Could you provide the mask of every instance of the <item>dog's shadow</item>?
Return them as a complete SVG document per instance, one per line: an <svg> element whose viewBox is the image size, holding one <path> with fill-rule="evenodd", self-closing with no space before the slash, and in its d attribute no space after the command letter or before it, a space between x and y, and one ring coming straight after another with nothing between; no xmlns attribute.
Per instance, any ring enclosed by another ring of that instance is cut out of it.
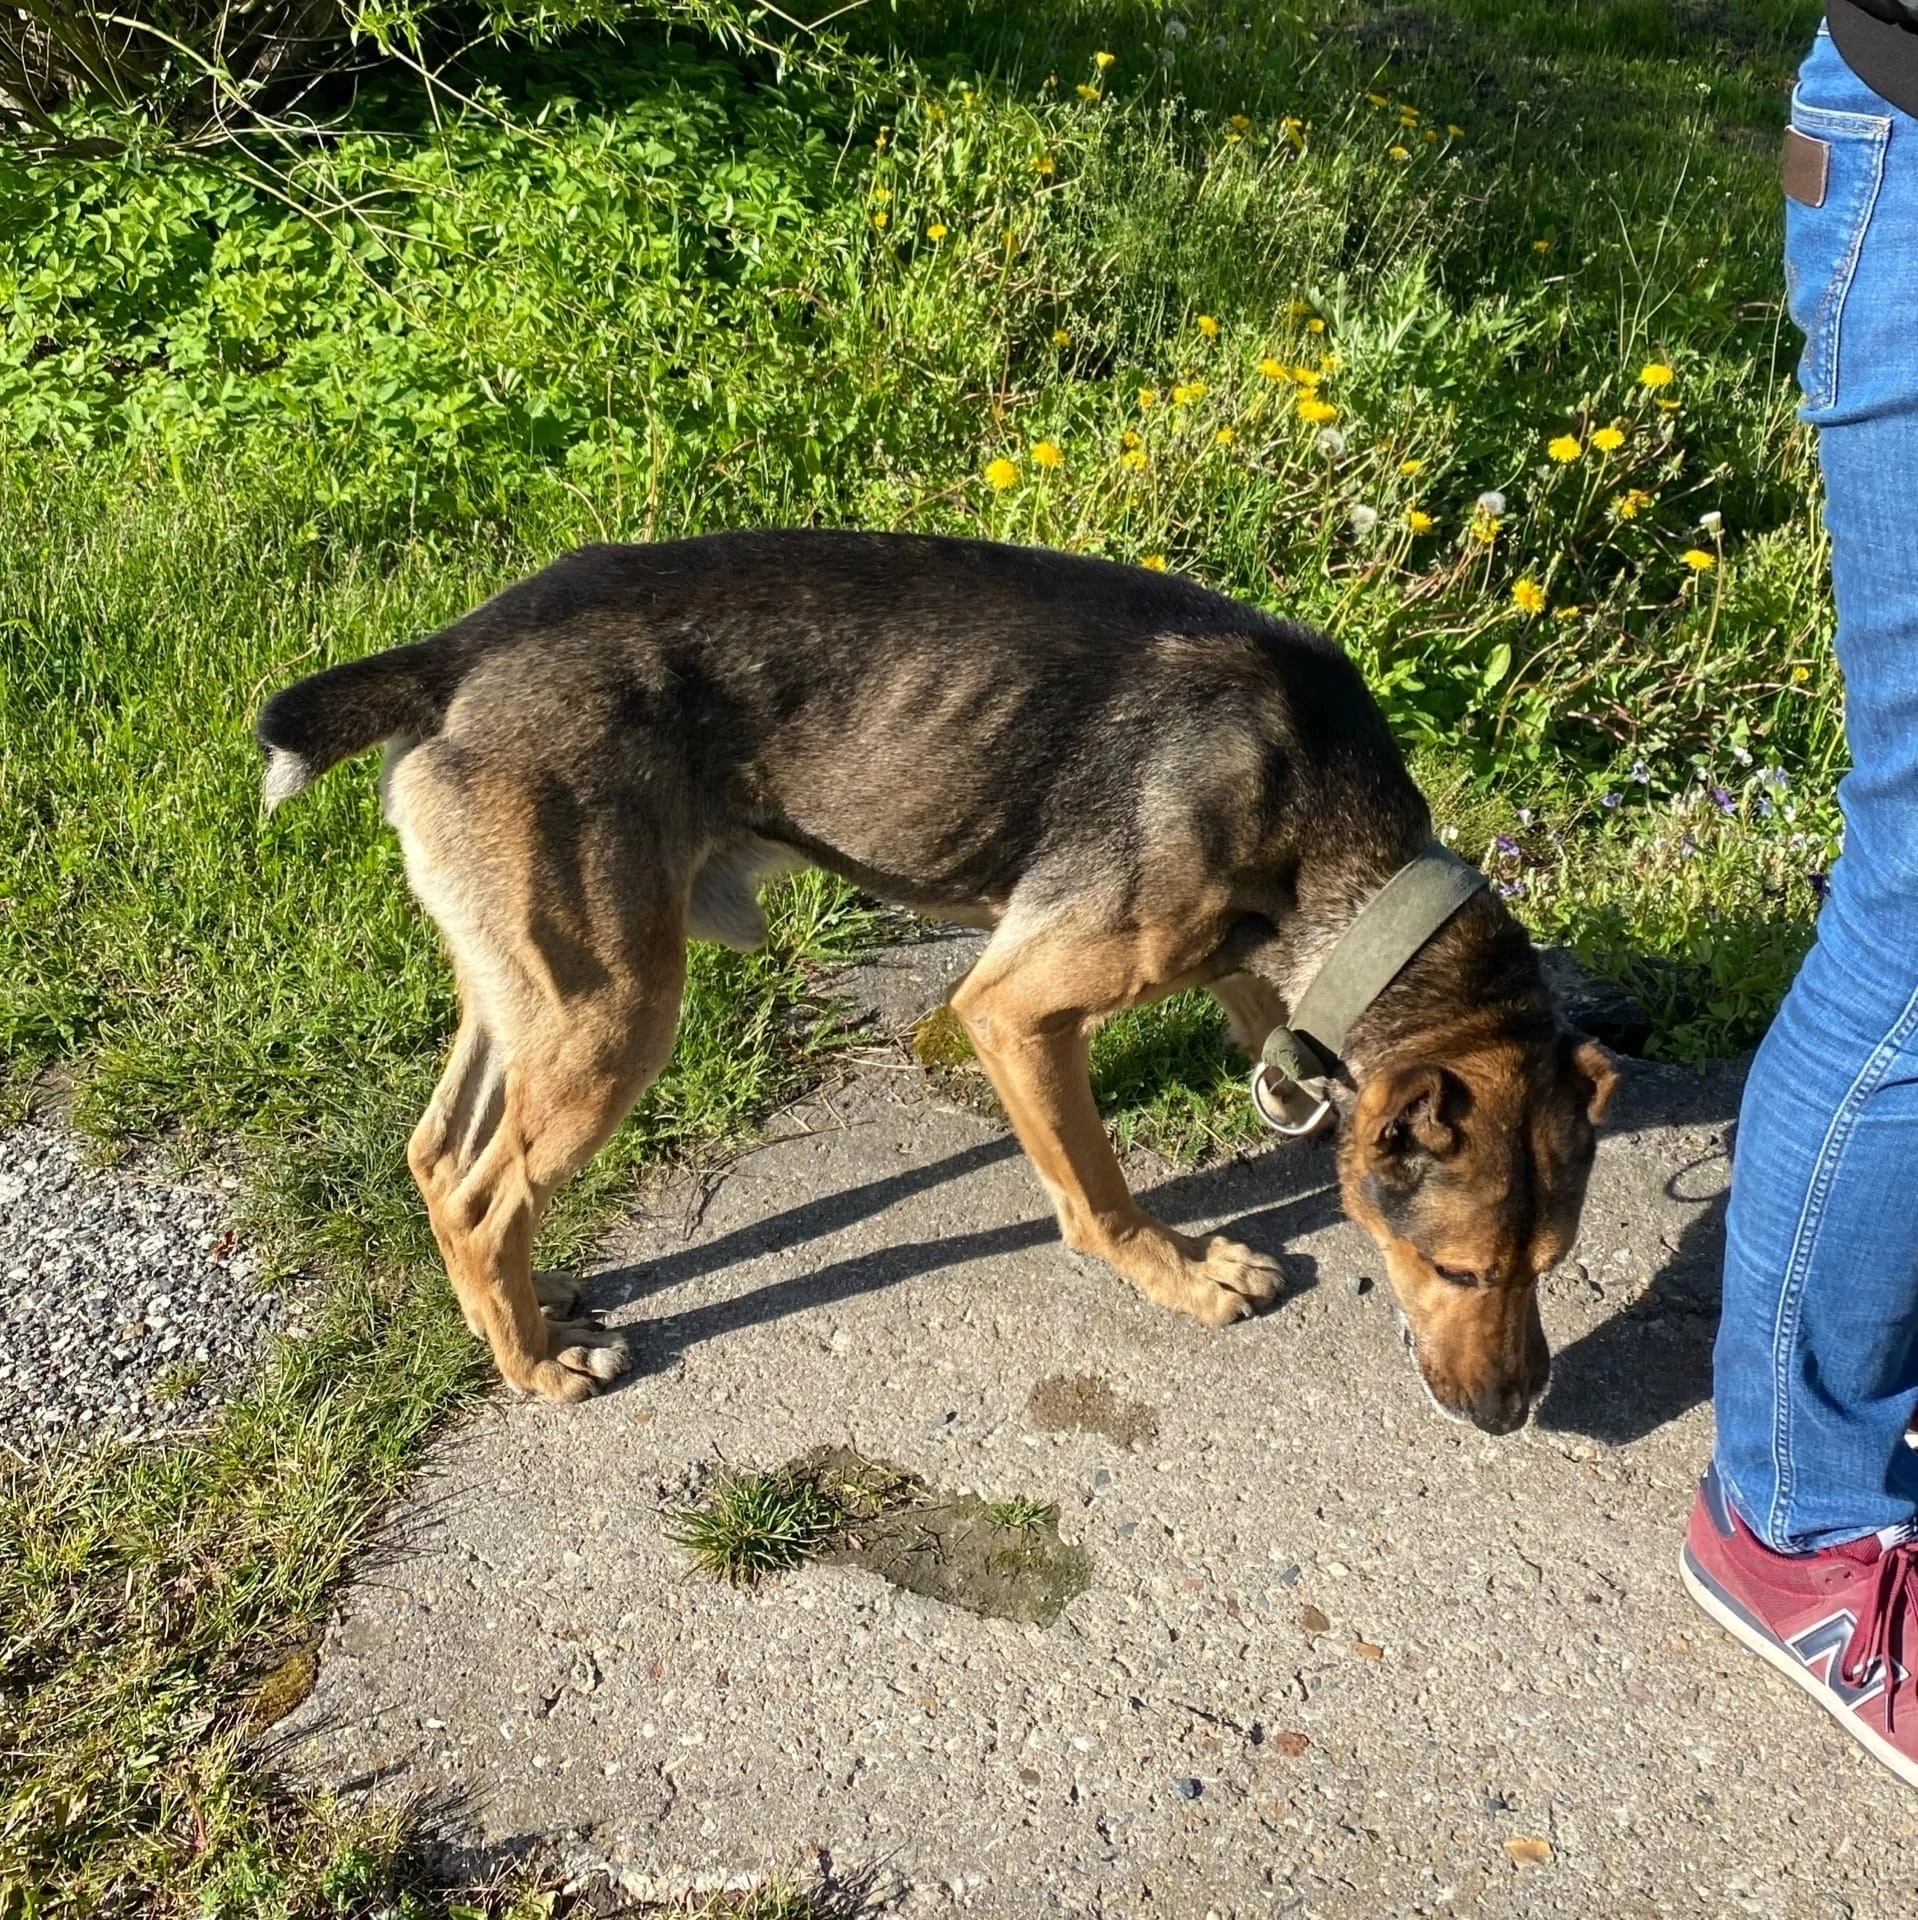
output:
<svg viewBox="0 0 1918 1920"><path fill-rule="evenodd" d="M1051 1218L1037 1217L931 1239L897 1241L874 1235L878 1242L735 1296L709 1300L645 1320L637 1352L637 1378L667 1370L689 1349L705 1341L968 1263L1053 1244L1068 1259ZM683 1284L740 1263L800 1248L878 1218L905 1200L1021 1155L1017 1141L1002 1136L883 1178L821 1195L703 1242L590 1276L584 1283L589 1304L602 1313L656 1298ZM1340 1218L1329 1146L1313 1143L1205 1168L1167 1180L1139 1197L1152 1213L1173 1226L1218 1218L1231 1236L1283 1260L1288 1281L1280 1304L1317 1285L1317 1262L1289 1244Z"/></svg>

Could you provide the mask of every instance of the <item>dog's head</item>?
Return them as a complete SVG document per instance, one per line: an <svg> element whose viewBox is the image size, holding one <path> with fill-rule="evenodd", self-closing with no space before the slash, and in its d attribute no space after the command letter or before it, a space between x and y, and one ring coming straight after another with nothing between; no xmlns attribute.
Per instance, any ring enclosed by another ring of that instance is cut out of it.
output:
<svg viewBox="0 0 1918 1920"><path fill-rule="evenodd" d="M1439 1409L1499 1435L1519 1427L1545 1385L1551 1361L1535 1297L1538 1277L1571 1251L1594 1154L1594 1128L1616 1084L1616 1069L1597 1043L1563 1030L1546 1042L1484 1037L1382 1069L1363 1083L1340 1134L1340 1177L1346 1210L1377 1240L1401 1311L1408 1347Z"/></svg>

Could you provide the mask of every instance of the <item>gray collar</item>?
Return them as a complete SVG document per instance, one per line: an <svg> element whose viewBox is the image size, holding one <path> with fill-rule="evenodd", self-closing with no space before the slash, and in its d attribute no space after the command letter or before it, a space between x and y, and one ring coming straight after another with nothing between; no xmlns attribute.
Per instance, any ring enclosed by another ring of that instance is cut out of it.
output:
<svg viewBox="0 0 1918 1920"><path fill-rule="evenodd" d="M1314 1132L1330 1113L1332 1085L1342 1074L1341 1060L1351 1028L1417 952L1487 881L1483 874L1435 841L1390 877L1341 934L1293 1009L1290 1025L1272 1030L1252 1077L1253 1098L1260 1115L1274 1131L1293 1135Z"/></svg>

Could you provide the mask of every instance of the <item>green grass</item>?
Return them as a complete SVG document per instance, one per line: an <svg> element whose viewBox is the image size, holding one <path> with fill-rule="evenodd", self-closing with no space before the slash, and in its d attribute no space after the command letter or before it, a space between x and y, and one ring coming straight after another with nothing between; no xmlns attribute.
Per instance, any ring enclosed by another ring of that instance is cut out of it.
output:
<svg viewBox="0 0 1918 1920"><path fill-rule="evenodd" d="M1801 952L1832 846L1842 741L1810 438L1792 421L1791 339L1778 302L1774 140L1815 7L1723 0L1052 7L902 3L848 17L849 42L790 70L652 28L475 59L455 77L474 107L375 75L336 137L264 155L166 156L145 139L116 161L30 167L0 156L0 1081L13 1108L47 1075L100 1137L231 1143L246 1168L252 1229L280 1262L322 1272L324 1325L206 1436L162 1453L101 1453L8 1470L0 1507L0 1916L440 1912L394 1828L283 1794L246 1745L257 1683L303 1644L369 1526L484 1369L449 1309L400 1156L451 1024L451 989L357 766L262 822L247 720L263 691L317 664L416 637L572 541L794 520L981 532L1166 563L1334 630L1367 668L1446 820L1537 926L1652 998L1663 1052L1695 1058L1754 1038ZM566 1260L642 1167L732 1138L813 1074L840 1037L812 974L876 924L843 889L811 879L783 894L765 954L697 953L672 1070L554 1219L541 1259ZM1185 1154L1249 1126L1216 1011L1185 999L1111 1024L1096 1046L1101 1102L1123 1138Z"/></svg>

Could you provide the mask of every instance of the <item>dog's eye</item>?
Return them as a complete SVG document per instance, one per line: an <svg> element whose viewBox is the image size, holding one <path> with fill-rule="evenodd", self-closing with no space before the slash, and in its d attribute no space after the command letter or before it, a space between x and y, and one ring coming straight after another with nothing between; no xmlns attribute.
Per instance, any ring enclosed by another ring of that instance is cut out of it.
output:
<svg viewBox="0 0 1918 1920"><path fill-rule="evenodd" d="M1433 1263L1434 1272L1444 1281L1453 1286L1468 1288L1477 1286L1479 1278L1474 1272Z"/></svg>

